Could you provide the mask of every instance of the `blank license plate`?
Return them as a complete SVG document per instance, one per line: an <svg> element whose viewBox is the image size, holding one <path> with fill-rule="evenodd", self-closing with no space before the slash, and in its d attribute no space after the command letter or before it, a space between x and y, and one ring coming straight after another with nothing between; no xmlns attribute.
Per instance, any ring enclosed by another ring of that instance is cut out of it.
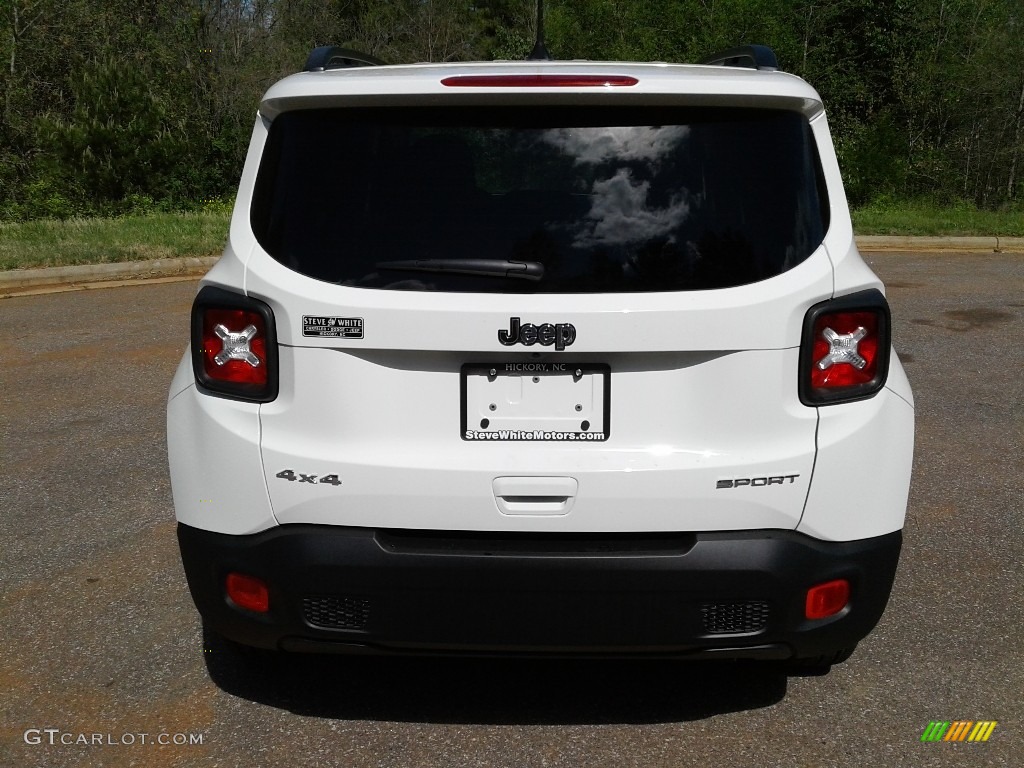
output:
<svg viewBox="0 0 1024 768"><path fill-rule="evenodd" d="M552 362L517 362L486 364L467 364L461 368L462 438L468 441L506 440L537 441L595 442L607 440L610 430L610 367L602 364L576 364Z"/></svg>

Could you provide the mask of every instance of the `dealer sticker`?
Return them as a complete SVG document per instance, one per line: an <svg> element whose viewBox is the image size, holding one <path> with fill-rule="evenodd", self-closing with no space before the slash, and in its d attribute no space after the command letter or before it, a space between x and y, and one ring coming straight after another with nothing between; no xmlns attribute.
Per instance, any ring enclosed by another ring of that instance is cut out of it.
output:
<svg viewBox="0 0 1024 768"><path fill-rule="evenodd" d="M316 316L303 316L303 336L314 337L353 339L363 339L363 318L330 317Z"/></svg>

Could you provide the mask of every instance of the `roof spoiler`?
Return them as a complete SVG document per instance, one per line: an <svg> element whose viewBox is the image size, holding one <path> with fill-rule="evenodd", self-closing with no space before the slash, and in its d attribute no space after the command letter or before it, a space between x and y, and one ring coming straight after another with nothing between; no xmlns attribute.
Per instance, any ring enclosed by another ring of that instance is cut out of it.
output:
<svg viewBox="0 0 1024 768"><path fill-rule="evenodd" d="M778 60L774 52L770 47L762 45L748 45L720 51L699 61L698 64L746 68L769 71L779 70Z"/></svg>
<svg viewBox="0 0 1024 768"><path fill-rule="evenodd" d="M333 46L322 46L314 49L310 54L305 64L304 71L313 72L354 67L386 65L386 62L364 53L350 49Z"/></svg>

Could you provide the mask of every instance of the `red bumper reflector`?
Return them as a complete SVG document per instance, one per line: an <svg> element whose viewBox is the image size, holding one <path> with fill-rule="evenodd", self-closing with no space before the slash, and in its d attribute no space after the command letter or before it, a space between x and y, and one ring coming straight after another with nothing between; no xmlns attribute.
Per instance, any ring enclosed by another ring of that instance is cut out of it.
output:
<svg viewBox="0 0 1024 768"><path fill-rule="evenodd" d="M441 81L442 85L450 87L611 87L632 86L638 83L637 78L626 76L550 74L532 74L528 75L467 75L447 77Z"/></svg>
<svg viewBox="0 0 1024 768"><path fill-rule="evenodd" d="M237 607L260 613L266 613L269 609L269 591L267 585L260 579L233 572L228 574L225 581L226 594Z"/></svg>
<svg viewBox="0 0 1024 768"><path fill-rule="evenodd" d="M817 585L808 590L806 598L805 615L807 619L822 619L836 614L843 610L849 602L850 590L849 582L844 579L839 579Z"/></svg>

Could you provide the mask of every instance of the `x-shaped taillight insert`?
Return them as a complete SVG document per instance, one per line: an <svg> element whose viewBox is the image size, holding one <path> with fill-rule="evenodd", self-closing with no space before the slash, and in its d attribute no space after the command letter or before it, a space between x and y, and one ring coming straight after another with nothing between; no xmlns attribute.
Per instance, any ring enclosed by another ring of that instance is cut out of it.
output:
<svg viewBox="0 0 1024 768"><path fill-rule="evenodd" d="M817 362L817 367L821 370L825 370L836 364L846 363L851 365L859 370L864 368L867 364L867 360L859 354L859 343L869 332L862 326L850 333L840 334L827 326L822 333L822 337L829 343L829 350L826 356Z"/></svg>
<svg viewBox="0 0 1024 768"><path fill-rule="evenodd" d="M223 366L230 360L242 360L254 368L260 366L260 359L252 351L250 347L250 341L257 334L257 329L254 325L250 324L240 332L232 332L224 324L219 324L214 327L214 332L222 341L222 349L214 358L214 362L219 366Z"/></svg>

